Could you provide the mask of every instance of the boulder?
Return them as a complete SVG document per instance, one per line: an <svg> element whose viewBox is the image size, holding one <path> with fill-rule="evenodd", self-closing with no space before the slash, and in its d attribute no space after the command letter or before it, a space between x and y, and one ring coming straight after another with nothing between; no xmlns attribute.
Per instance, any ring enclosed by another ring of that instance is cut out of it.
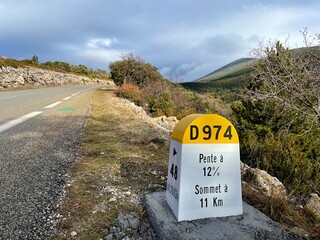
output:
<svg viewBox="0 0 320 240"><path fill-rule="evenodd" d="M22 76L18 76L15 80L14 82L16 83L14 84L23 85L25 84L25 81L23 77Z"/></svg>
<svg viewBox="0 0 320 240"><path fill-rule="evenodd" d="M252 174L253 178L250 184L253 188L260 191L265 194L265 195L270 196L277 198L285 198L287 197L286 190L284 186L277 178L272 176L265 171L257 168L252 168L245 164L241 162L241 175L243 176L247 174Z"/></svg>
<svg viewBox="0 0 320 240"><path fill-rule="evenodd" d="M161 117L155 118L154 121L159 125L170 131L173 131L174 128L179 121L175 116L170 117L162 116Z"/></svg>

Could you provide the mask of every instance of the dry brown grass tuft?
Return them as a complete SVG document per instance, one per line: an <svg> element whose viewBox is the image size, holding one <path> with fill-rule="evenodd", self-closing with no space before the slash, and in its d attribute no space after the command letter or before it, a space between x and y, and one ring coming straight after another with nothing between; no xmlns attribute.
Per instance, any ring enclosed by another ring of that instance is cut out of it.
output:
<svg viewBox="0 0 320 240"><path fill-rule="evenodd" d="M269 197L251 188L249 184L242 184L243 192L243 200L251 205L255 207L268 216L273 220L280 223L284 228L297 234L306 237L306 236L318 239L320 238L320 224L311 214L307 212L303 209L290 203L286 198L277 198Z"/></svg>

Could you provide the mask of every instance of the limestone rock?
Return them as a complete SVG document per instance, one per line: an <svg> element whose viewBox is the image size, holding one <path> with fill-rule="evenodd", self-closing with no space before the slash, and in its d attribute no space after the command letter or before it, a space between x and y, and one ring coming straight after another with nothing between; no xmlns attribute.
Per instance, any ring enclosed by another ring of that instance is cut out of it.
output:
<svg viewBox="0 0 320 240"><path fill-rule="evenodd" d="M150 117L142 107L136 105L132 102L126 99L121 99L121 102L125 105L132 109L133 113L143 120L151 125L161 129L167 132L172 132L175 126L179 121L176 117L172 116L172 117L161 116L161 117L154 118Z"/></svg>
<svg viewBox="0 0 320 240"><path fill-rule="evenodd" d="M284 186L277 178L270 175L265 171L257 168L252 168L245 164L241 162L241 172L242 176L249 173L253 175L254 175L254 179L251 183L255 189L260 191L264 193L265 195L270 196L281 198L286 198L286 190Z"/></svg>
<svg viewBox="0 0 320 240"><path fill-rule="evenodd" d="M154 121L159 125L169 130L169 131L173 131L174 128L179 121L175 116L170 117L162 116L161 117L155 118Z"/></svg>
<svg viewBox="0 0 320 240"><path fill-rule="evenodd" d="M24 85L25 83L25 81L23 77L22 76L18 76L16 80L15 81L16 84L20 85Z"/></svg>
<svg viewBox="0 0 320 240"><path fill-rule="evenodd" d="M310 193L309 199L308 199L306 204L304 208L306 209L314 215L319 222L320 220L320 198L317 194L313 193L311 195Z"/></svg>
<svg viewBox="0 0 320 240"><path fill-rule="evenodd" d="M14 87L18 87L23 85L28 84L35 86L45 86L68 85L114 85L113 81L109 81L97 79L93 79L86 77L52 71L38 68L28 67L19 68L7 67L0 67L0 88Z"/></svg>
<svg viewBox="0 0 320 240"><path fill-rule="evenodd" d="M115 221L115 226L111 228L111 229L107 231L109 233L103 238L108 240L111 239L131 239L126 236L126 231L130 229L134 230L136 232L138 231L140 226L141 222L139 219L139 215L137 213L131 212L133 213L127 214L119 213L117 218Z"/></svg>

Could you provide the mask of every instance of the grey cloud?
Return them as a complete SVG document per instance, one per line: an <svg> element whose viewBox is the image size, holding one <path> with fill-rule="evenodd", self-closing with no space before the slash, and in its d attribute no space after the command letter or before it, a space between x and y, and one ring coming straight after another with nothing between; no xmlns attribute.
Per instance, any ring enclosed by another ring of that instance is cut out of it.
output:
<svg viewBox="0 0 320 240"><path fill-rule="evenodd" d="M245 6L257 6L256 0L248 0L243 3L236 1L220 1L204 0L200 2L196 0L155 1L145 0L134 1L130 0L94 0L90 1L80 0L56 0L52 1L34 0L25 1L19 0L2 0L0 4L0 55L16 58L29 58L36 53L41 61L56 60L67 61L73 64L83 63L91 67L106 68L109 62L119 58L123 52L133 52L160 69L163 73L179 75L189 81L198 78L239 57L244 57L255 43L263 35L263 31L255 31L255 27L248 33L232 27L242 12L249 15L250 11L245 11ZM303 7L309 9L319 9L319 4L311 0L307 0L302 3L297 0L290 1L260 1L259 6L276 6L287 10L287 4L291 7ZM307 16L299 16L298 20L308 24ZM253 25L245 19L242 28ZM313 16L312 21L319 22L318 16ZM224 29L227 24L231 29ZM275 22L272 26L279 24Z"/></svg>
<svg viewBox="0 0 320 240"><path fill-rule="evenodd" d="M205 49L207 49L210 53L220 55L229 55L239 51L243 52L243 51L246 47L243 39L242 36L234 34L219 34L212 37L205 39L202 45Z"/></svg>

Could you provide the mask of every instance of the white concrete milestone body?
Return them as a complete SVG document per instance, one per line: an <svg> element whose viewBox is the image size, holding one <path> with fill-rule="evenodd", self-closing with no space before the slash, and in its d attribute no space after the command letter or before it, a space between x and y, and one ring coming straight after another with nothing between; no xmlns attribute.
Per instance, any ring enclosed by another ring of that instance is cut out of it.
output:
<svg viewBox="0 0 320 240"><path fill-rule="evenodd" d="M178 221L198 219L212 217L221 217L239 215L243 213L242 204L239 140L236 130L232 124L226 119L218 115L212 114L192 114L181 120L174 129L171 139L166 197L169 205Z"/></svg>

